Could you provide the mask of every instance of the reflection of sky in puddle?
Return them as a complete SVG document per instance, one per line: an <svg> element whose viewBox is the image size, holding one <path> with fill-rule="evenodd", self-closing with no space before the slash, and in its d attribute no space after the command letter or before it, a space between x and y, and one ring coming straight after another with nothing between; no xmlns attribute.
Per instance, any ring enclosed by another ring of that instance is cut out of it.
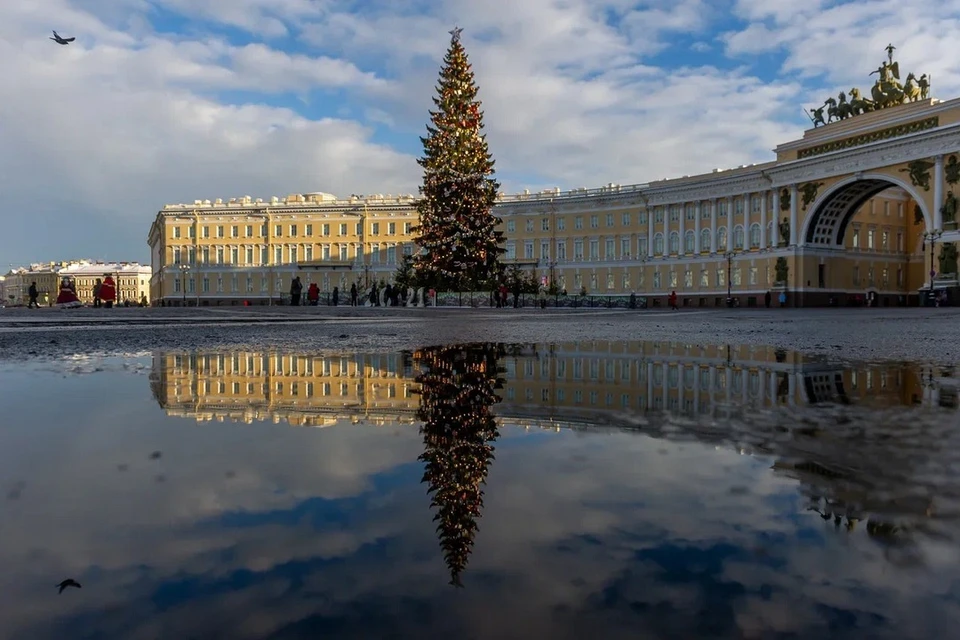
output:
<svg viewBox="0 0 960 640"><path fill-rule="evenodd" d="M13 638L105 637L157 638L441 637L525 638L640 637L933 637L960 614L954 528L959 483L944 472L960 458L953 411L922 405L945 403L919 370L899 364L843 369L768 350L733 355L728 379L726 352L678 353L679 348L636 345L617 356L609 344L539 351L536 357L501 355L500 419L472 553L462 575L464 589L452 588L441 550L423 477L425 437L417 428L419 354L347 357L345 375L339 376L340 356L291 359L262 354L158 354L154 359L93 361L84 365L96 375L77 375L76 363L0 370L4 420L0 436L0 586L0 629ZM752 372L767 375L766 396L729 394L737 368L747 386ZM675 415L636 410L657 366L662 373L652 391ZM810 408L810 375L818 398L836 391L837 374L849 406ZM912 530L889 537L875 527L888 521ZM790 399L778 393L784 371L795 377ZM57 595L54 585L69 576L84 585ZM589 420L636 429L589 429ZM684 387L686 369L696 368L692 387ZM470 463L463 452L443 464ZM458 399L442 411L468 410ZM697 390L705 367L708 389ZM328 427L292 428L287 422ZM569 360L558 376L558 357Z"/></svg>

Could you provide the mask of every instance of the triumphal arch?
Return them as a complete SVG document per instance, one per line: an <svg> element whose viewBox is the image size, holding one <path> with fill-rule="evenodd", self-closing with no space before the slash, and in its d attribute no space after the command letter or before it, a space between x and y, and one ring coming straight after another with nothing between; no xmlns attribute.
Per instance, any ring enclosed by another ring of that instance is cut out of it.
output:
<svg viewBox="0 0 960 640"><path fill-rule="evenodd" d="M957 293L957 186L960 181L960 99L942 101L931 96L931 77L912 71L903 74L891 44L877 69L866 75L869 91L854 87L807 111L813 125L799 139L777 146L775 161L706 174L641 184L502 196L497 213L504 219L508 261L533 266L542 280L556 282L571 293L616 294L635 292L657 301L675 291L687 306L762 305L769 298L777 306L783 292L787 306L904 305L928 301L931 296Z"/></svg>

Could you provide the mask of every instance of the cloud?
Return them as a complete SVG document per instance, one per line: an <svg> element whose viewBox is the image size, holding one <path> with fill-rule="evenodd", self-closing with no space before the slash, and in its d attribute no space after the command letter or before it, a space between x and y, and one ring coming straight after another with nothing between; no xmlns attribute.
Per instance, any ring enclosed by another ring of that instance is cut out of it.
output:
<svg viewBox="0 0 960 640"><path fill-rule="evenodd" d="M459 23L479 82L489 141L505 191L637 183L769 160L773 146L797 137L807 124L796 104L819 101L820 95L867 82L890 40L909 69L933 74L933 93L942 97L960 89L959 73L950 67L953 43L960 39L960 1L918 6L886 0L864 3L735 2L733 19L705 0L549 0L472 2L468 0L344 3L315 0L40 0L0 4L0 190L9 208L32 213L11 219L0 241L0 251L13 263L68 257L146 258L145 235L154 214L164 203L250 194L259 197L320 190L335 193L415 193L421 176L415 161L450 28ZM60 48L46 39L51 27L79 39L72 46ZM703 66L700 55L717 41L727 55ZM768 73L770 60L780 73Z"/></svg>

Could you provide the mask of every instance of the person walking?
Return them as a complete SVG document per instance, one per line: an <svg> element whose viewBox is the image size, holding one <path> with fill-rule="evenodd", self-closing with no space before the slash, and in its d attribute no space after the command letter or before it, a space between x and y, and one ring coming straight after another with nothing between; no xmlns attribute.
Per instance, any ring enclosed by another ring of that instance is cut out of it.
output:
<svg viewBox="0 0 960 640"><path fill-rule="evenodd" d="M351 306L358 306L358 292L357 288L356 283L351 285L350 294Z"/></svg>
<svg viewBox="0 0 960 640"><path fill-rule="evenodd" d="M769 309L771 307L772 299L771 291L767 290L764 297L765 307Z"/></svg>
<svg viewBox="0 0 960 640"><path fill-rule="evenodd" d="M106 274L101 285L99 295L105 307L109 309L113 307L113 305L116 300L116 286L112 276Z"/></svg>
<svg viewBox="0 0 960 640"><path fill-rule="evenodd" d="M302 286L299 275L292 280L290 289L291 301L291 306L299 306L303 287Z"/></svg>
<svg viewBox="0 0 960 640"><path fill-rule="evenodd" d="M93 304L94 308L101 308L101 301L100 294L102 286L102 281L100 278L96 278L93 290Z"/></svg>
<svg viewBox="0 0 960 640"><path fill-rule="evenodd" d="M675 290L669 294L668 301L669 305L672 310L676 311L678 310L677 299L677 295Z"/></svg>
<svg viewBox="0 0 960 640"><path fill-rule="evenodd" d="M28 308L39 308L38 299L38 291L35 280L29 287L28 292L29 299Z"/></svg>

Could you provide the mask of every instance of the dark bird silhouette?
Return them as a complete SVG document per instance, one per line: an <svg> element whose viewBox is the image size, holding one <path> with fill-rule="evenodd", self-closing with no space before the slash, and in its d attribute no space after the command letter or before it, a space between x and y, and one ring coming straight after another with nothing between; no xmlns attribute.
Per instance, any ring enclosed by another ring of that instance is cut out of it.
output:
<svg viewBox="0 0 960 640"><path fill-rule="evenodd" d="M58 593L62 593L67 587L71 587L82 588L79 583L72 579L67 579L56 585L60 588Z"/></svg>
<svg viewBox="0 0 960 640"><path fill-rule="evenodd" d="M61 45L67 45L74 41L76 37L62 38L55 30L53 31L54 37L48 38L56 42Z"/></svg>
<svg viewBox="0 0 960 640"><path fill-rule="evenodd" d="M149 456L151 460L155 460L161 458L162 454L160 451L155 451Z"/></svg>

